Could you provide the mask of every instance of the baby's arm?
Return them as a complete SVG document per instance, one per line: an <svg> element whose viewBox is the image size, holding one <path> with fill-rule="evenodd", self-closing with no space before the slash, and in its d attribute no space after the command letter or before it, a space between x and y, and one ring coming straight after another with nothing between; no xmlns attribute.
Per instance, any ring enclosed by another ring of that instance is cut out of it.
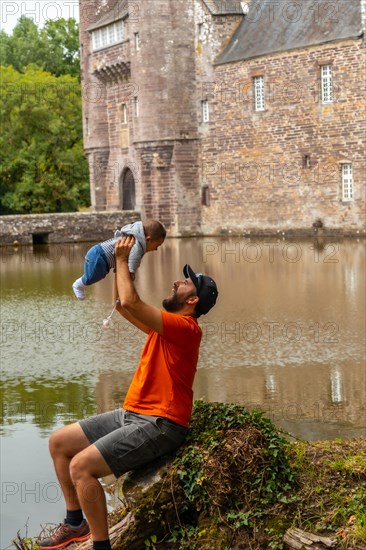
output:
<svg viewBox="0 0 366 550"><path fill-rule="evenodd" d="M130 274L135 274L140 265L142 257L144 254L141 245L136 240L135 243L131 250L128 260L128 265Z"/></svg>

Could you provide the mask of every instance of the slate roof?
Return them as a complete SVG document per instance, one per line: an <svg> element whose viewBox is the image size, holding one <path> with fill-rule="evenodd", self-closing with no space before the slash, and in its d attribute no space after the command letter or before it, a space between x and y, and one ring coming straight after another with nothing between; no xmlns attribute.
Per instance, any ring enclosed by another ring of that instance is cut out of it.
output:
<svg viewBox="0 0 366 550"><path fill-rule="evenodd" d="M272 53L285 51L350 38L356 38L362 36L361 0L318 0L314 2L310 0L297 0L293 3L286 0L279 0L271 3L266 0L256 0L250 6L248 15L244 18L225 49L214 64L218 65L267 55Z"/></svg>
<svg viewBox="0 0 366 550"><path fill-rule="evenodd" d="M103 15L99 19L89 26L87 30L91 31L114 22L121 19L125 18L128 14L128 0L118 0L113 8L109 11Z"/></svg>
<svg viewBox="0 0 366 550"><path fill-rule="evenodd" d="M243 15L243 11L241 5L241 0L203 0L204 3L213 15L229 15L233 14L237 15L238 14Z"/></svg>

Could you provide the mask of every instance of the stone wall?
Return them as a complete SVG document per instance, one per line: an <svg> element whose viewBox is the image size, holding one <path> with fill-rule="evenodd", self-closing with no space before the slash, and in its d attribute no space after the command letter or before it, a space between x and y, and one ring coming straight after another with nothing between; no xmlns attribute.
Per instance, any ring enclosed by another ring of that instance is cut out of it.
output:
<svg viewBox="0 0 366 550"><path fill-rule="evenodd" d="M185 0L154 0L154 10L149 0L135 0L131 3L129 16L125 23L125 42L93 53L91 46L91 36L82 20L81 27L83 82L86 89L94 90L97 97L94 103L84 98L83 104L84 124L84 147L89 160L92 204L96 211L106 211L123 208L123 192L124 176L129 168L132 172L135 185L135 209L140 211L142 216L158 218L175 235L198 231L200 227L200 189L198 173L197 120L198 109L196 97L195 62L195 28L194 11ZM123 124L122 113L124 103L127 108L127 121ZM136 48L134 37L137 31L140 37L140 49ZM115 69L119 65L129 68L123 74ZM90 1L84 0L81 5L88 5ZM138 100L138 115L135 107Z"/></svg>
<svg viewBox="0 0 366 550"><path fill-rule="evenodd" d="M79 34L81 54L81 76L83 119L83 132L84 146L89 165L90 175L91 199L92 207L101 210L106 210L106 190L101 178L107 169L109 156L108 126L105 114L106 110L106 92L105 87L96 77L93 73L90 34L87 30L92 23L115 5L116 0L109 0L103 3L98 0L86 0L80 3L80 30Z"/></svg>
<svg viewBox="0 0 366 550"><path fill-rule="evenodd" d="M140 219L139 213L128 211L114 211L114 212L45 214L0 216L0 245L7 245L16 242L20 244L33 244L102 241L113 237L115 229L119 228L128 223L132 223Z"/></svg>
<svg viewBox="0 0 366 550"><path fill-rule="evenodd" d="M343 233L361 233L365 231L365 111L366 83L364 78L365 54L363 40L358 39L311 47L254 59L217 66L215 74L215 92L211 97L211 106L214 112L210 124L210 132L202 144L203 183L209 187L210 204L203 207L203 233L223 231L246 232L307 231L319 217L326 228ZM334 102L323 105L320 96L320 66L331 62L334 85ZM343 162L352 163L354 195L352 200L342 201L341 171ZM254 111L253 76L264 76L266 89L266 106L263 112Z"/></svg>
<svg viewBox="0 0 366 550"><path fill-rule="evenodd" d="M141 216L161 219L171 235L242 233L270 234L278 232L312 234L314 224L319 218L327 229L341 234L364 233L365 187L365 43L363 39L346 40L278 53L224 65L215 65L215 60L228 43L243 17L242 12L223 16L225 2L214 3L197 0L154 0L153 10L151 0L131 0L123 43L96 52L92 52L88 21L81 17L82 75L85 150L89 161L92 205L97 212L123 209L123 188L126 173L132 172L135 186L135 201L127 206L141 212ZM334 82L334 102L325 105L319 100L321 64L331 64ZM255 113L253 105L253 76L264 76L266 87L266 109ZM354 194L352 200L342 201L341 163L352 163ZM81 9L90 8L93 20L99 10L109 11L117 0L80 0ZM202 100L209 102L210 120L202 122ZM122 107L127 104L127 122L122 123ZM360 0L365 26L366 0ZM134 34L139 33L140 47L136 48ZM212 13L207 5L221 8Z"/></svg>

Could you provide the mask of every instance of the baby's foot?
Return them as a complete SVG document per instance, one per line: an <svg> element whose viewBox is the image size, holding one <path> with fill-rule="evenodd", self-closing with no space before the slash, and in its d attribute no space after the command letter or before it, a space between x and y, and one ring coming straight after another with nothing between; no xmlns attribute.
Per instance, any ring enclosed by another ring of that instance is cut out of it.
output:
<svg viewBox="0 0 366 550"><path fill-rule="evenodd" d="M84 300L85 298L85 286L81 281L79 278L78 280L73 283L72 288L74 292L74 293L78 300Z"/></svg>

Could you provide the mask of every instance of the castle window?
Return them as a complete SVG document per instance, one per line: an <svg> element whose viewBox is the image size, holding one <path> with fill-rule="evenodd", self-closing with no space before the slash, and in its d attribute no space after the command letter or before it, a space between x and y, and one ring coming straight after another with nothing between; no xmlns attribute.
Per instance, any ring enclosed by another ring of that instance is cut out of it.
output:
<svg viewBox="0 0 366 550"><path fill-rule="evenodd" d="M204 100L201 102L202 112L202 120L205 124L206 123L209 121L209 105L208 100Z"/></svg>
<svg viewBox="0 0 366 550"><path fill-rule="evenodd" d="M124 23L123 21L119 21L115 23L114 24L116 40L118 42L120 42L124 40Z"/></svg>
<svg viewBox="0 0 366 550"><path fill-rule="evenodd" d="M204 185L202 188L202 192L201 201L202 206L210 206L210 198L209 187L208 185Z"/></svg>
<svg viewBox="0 0 366 550"><path fill-rule="evenodd" d="M322 65L321 68L321 93L322 103L324 104L333 103L333 90L332 73L332 69L331 65Z"/></svg>
<svg viewBox="0 0 366 550"><path fill-rule="evenodd" d="M134 34L135 50L138 51L140 50L140 37L139 32L135 32Z"/></svg>
<svg viewBox="0 0 366 550"><path fill-rule="evenodd" d="M198 35L200 41L201 39L201 42L204 38L204 25L203 23L199 23L198 26Z"/></svg>
<svg viewBox="0 0 366 550"><path fill-rule="evenodd" d="M114 25L111 25L107 27L106 28L108 32L108 44L112 44L116 42L115 33L115 29Z"/></svg>
<svg viewBox="0 0 366 550"><path fill-rule="evenodd" d="M131 170L127 169L124 174L122 182L121 197L122 201L121 208L124 210L134 210L135 208L136 197L135 188L135 181L134 176Z"/></svg>
<svg viewBox="0 0 366 550"><path fill-rule="evenodd" d="M136 95L134 98L134 102L135 116L138 117L139 117L139 99Z"/></svg>
<svg viewBox="0 0 366 550"><path fill-rule="evenodd" d="M352 163L342 163L342 201L349 201L353 199L353 178Z"/></svg>
<svg viewBox="0 0 366 550"><path fill-rule="evenodd" d="M253 79L254 93L255 111L264 111L265 109L265 96L264 77L262 76L255 76Z"/></svg>
<svg viewBox="0 0 366 550"><path fill-rule="evenodd" d="M310 155L306 154L305 154L303 158L303 167L307 169L310 168L311 168L311 162Z"/></svg>
<svg viewBox="0 0 366 550"><path fill-rule="evenodd" d="M128 124L127 123L127 106L124 102L121 107L121 123L124 125Z"/></svg>
<svg viewBox="0 0 366 550"><path fill-rule="evenodd" d="M96 50L100 48L101 46L101 35L99 31L99 30L92 33L93 49L94 50Z"/></svg>
<svg viewBox="0 0 366 550"><path fill-rule="evenodd" d="M124 40L124 22L121 20L108 25L103 27L92 32L93 51L100 49L116 44Z"/></svg>

